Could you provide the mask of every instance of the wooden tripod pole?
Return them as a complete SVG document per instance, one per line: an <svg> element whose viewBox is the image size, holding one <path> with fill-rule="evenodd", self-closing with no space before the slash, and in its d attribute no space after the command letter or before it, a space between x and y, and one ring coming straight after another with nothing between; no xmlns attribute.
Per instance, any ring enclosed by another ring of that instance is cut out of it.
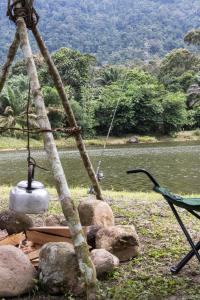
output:
<svg viewBox="0 0 200 300"><path fill-rule="evenodd" d="M7 60L5 64L3 65L0 77L0 94L3 88L9 73L9 71L14 59L19 46L20 41L19 39L19 35L17 31L14 38L14 39L8 51Z"/></svg>
<svg viewBox="0 0 200 300"><path fill-rule="evenodd" d="M91 300L96 299L96 271L90 257L87 243L86 242L82 228L77 210L73 201L71 198L70 193L64 172L60 160L54 140L52 132L47 132L43 134L45 150L47 154L49 163L50 163L56 184L57 191L61 202L62 209L69 226L80 269L87 291L87 299ZM51 129L44 102L42 93L32 52L29 41L26 25L24 20L22 17L18 17L16 23L20 38L20 42L26 65L28 76L30 81L31 89L38 119L38 123L41 129Z"/></svg>
<svg viewBox="0 0 200 300"><path fill-rule="evenodd" d="M50 74L53 80L55 86L61 99L65 112L68 118L69 123L71 127L77 127L77 123L69 102L68 96L65 91L63 83L59 73L43 40L37 28L38 27L33 27L32 30L34 36L37 42L39 48L47 64L49 70L49 74ZM100 186L94 170L86 150L82 137L80 133L77 133L75 136L76 143L80 153L82 159L86 170L93 186L96 196L98 200L103 200L103 198Z"/></svg>

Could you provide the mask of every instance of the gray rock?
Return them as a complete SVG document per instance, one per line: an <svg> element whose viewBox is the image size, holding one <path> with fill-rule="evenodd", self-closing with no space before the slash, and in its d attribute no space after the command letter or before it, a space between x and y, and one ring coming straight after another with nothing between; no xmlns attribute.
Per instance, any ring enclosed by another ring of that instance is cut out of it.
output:
<svg viewBox="0 0 200 300"><path fill-rule="evenodd" d="M91 251L91 258L96 269L97 275L99 277L100 277L106 273L110 272L116 267L119 265L119 259L115 256L109 252L104 249L95 249Z"/></svg>
<svg viewBox="0 0 200 300"><path fill-rule="evenodd" d="M126 261L130 259L139 255L139 250L140 246L139 242L139 238L136 231L134 226L124 225L116 225L118 226L113 226L105 228L102 228L97 232L96 237L96 248L98 249L102 248L110 252L119 258L120 261Z"/></svg>
<svg viewBox="0 0 200 300"><path fill-rule="evenodd" d="M44 216L38 215L33 215L32 217L34 225L32 226L37 227L41 227L46 226L46 224Z"/></svg>
<svg viewBox="0 0 200 300"><path fill-rule="evenodd" d="M95 249L96 247L96 237L97 233L102 226L94 225L93 225L89 227L87 234L87 241L88 245L92 247L92 249Z"/></svg>
<svg viewBox="0 0 200 300"><path fill-rule="evenodd" d="M127 142L128 143L135 144L139 143L139 141L138 137L134 136L133 136L129 138Z"/></svg>
<svg viewBox="0 0 200 300"><path fill-rule="evenodd" d="M18 296L30 291L34 286L34 280L36 276L36 272L29 259L21 250L13 246L0 246L0 297L13 297Z"/></svg>
<svg viewBox="0 0 200 300"><path fill-rule="evenodd" d="M58 216L54 215L50 215L45 219L46 225L47 226L60 226L60 220Z"/></svg>
<svg viewBox="0 0 200 300"><path fill-rule="evenodd" d="M33 226L33 222L31 218L25 214L23 213L16 212L9 210L7 210L0 213L0 229L3 230L7 230L7 231L9 235L22 232Z"/></svg>
<svg viewBox="0 0 200 300"><path fill-rule="evenodd" d="M81 223L83 226L87 226L94 225L107 227L108 226L114 226L114 216L111 208L106 202L98 200L90 200L90 199L85 201L81 201L78 207L79 216L80 216Z"/></svg>
<svg viewBox="0 0 200 300"><path fill-rule="evenodd" d="M59 215L58 215L51 214L46 216L42 215L33 216L34 224L35 227L50 226L68 226L63 224L63 217Z"/></svg>
<svg viewBox="0 0 200 300"><path fill-rule="evenodd" d="M68 293L72 293L76 295L80 295L83 291L83 287L81 284L80 276L81 276L79 268L78 263L74 249L72 245L68 243L61 242L59 243L48 243L43 246L40 252L39 261L39 266L40 274L39 276L42 283L49 293L53 294Z"/></svg>

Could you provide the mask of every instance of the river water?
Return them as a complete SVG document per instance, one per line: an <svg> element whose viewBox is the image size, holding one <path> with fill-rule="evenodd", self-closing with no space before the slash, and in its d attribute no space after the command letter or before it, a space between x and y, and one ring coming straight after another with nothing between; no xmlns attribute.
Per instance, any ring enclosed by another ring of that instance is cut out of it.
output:
<svg viewBox="0 0 200 300"><path fill-rule="evenodd" d="M103 189L123 190L132 191L145 191L147 192L151 190L151 185L147 178L142 174L135 175L133 174L127 175L126 170L137 167L144 168L151 171L161 185L169 187L174 193L200 193L200 142L188 142L186 143L169 143L125 146L121 147L110 147L106 150L102 159L102 168L105 177L102 183ZM0 185L6 184L13 185L26 178L27 169L26 166L26 151L19 151L15 152L0 152ZM88 187L89 183L88 177L81 160L78 151L72 150L64 150L59 151L68 182L71 187L81 186ZM41 181L47 185L54 186L54 181L51 172L46 172L37 168L36 173L36 179ZM45 153L42 151L32 151L32 156L36 159L37 163L45 167L49 168ZM95 168L102 152L101 148L95 148L87 150Z"/></svg>

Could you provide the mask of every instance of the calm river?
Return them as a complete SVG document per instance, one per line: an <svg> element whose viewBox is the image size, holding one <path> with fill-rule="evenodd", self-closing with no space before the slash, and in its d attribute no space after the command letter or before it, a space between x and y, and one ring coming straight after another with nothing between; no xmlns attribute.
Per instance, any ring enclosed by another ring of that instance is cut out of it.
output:
<svg viewBox="0 0 200 300"><path fill-rule="evenodd" d="M105 177L102 183L103 189L123 190L134 191L150 191L151 185L148 180L144 175L126 175L126 170L130 168L140 167L145 168L154 174L160 184L167 186L175 193L200 193L200 142L186 142L188 143L138 145L110 148L106 150L102 159L102 168ZM0 185L6 184L13 185L26 178L26 151L21 151L17 152L0 152ZM70 187L80 186L87 187L89 183L87 175L84 169L78 152L73 150L62 150L60 155ZM36 179L42 181L47 185L53 185L54 182L51 173L36 169ZM48 164L44 151L33 151L32 156L36 159L38 164L48 168ZM95 149L89 149L89 154L94 165L96 167L101 151L100 147Z"/></svg>

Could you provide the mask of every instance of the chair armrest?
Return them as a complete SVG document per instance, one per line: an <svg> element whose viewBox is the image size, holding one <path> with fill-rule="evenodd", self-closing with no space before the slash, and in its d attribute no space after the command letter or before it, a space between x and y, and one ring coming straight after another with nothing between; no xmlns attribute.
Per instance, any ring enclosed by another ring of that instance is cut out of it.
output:
<svg viewBox="0 0 200 300"><path fill-rule="evenodd" d="M154 188L156 187L160 187L160 186L156 180L149 172L144 169L131 169L133 170L129 170L128 169L127 174L136 173L142 173L146 174L153 183L154 184Z"/></svg>

